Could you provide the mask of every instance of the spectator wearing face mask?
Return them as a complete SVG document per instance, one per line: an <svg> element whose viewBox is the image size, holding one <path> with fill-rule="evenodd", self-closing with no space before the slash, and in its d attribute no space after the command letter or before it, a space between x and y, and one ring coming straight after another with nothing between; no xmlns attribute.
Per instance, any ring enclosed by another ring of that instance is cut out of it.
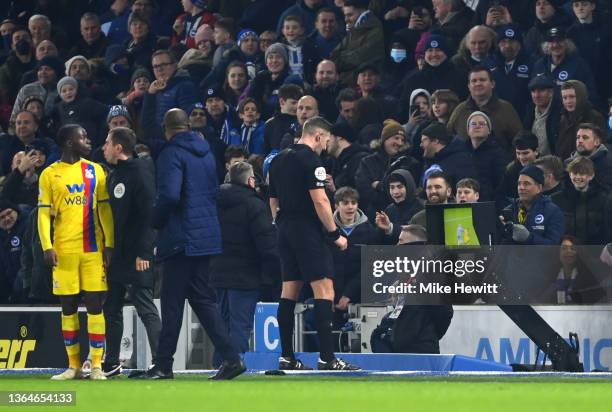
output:
<svg viewBox="0 0 612 412"><path fill-rule="evenodd" d="M22 76L27 72L33 69L36 63L34 57L31 37L28 31L24 28L16 28L10 37L11 50L5 62L0 68L0 101L9 105L14 101L19 90L19 86Z"/></svg>
<svg viewBox="0 0 612 412"><path fill-rule="evenodd" d="M384 69L382 72L380 83L380 87L385 93L394 95L399 98L401 91L397 86L402 80L416 65L415 61L404 41L396 38L391 42L389 54L386 59Z"/></svg>
<svg viewBox="0 0 612 412"><path fill-rule="evenodd" d="M414 71L408 74L402 82L401 107L407 109L409 106L409 99L413 90L420 88L426 89L430 94L439 89L449 89L456 93L461 100L467 97L467 89L466 74L457 70L449 58L449 51L446 40L442 36L436 35L430 35L425 43L424 52L424 63L423 68L419 71Z"/></svg>

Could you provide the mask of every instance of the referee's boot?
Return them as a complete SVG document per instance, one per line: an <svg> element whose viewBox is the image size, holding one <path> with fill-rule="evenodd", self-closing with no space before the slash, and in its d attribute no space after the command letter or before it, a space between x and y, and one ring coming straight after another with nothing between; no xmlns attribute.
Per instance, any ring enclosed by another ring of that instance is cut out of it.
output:
<svg viewBox="0 0 612 412"><path fill-rule="evenodd" d="M318 361L318 370L327 370L348 371L356 371L361 370L361 367L354 365L350 364L347 362L339 358L335 358L327 362L320 359Z"/></svg>
<svg viewBox="0 0 612 412"><path fill-rule="evenodd" d="M283 357L279 357L279 370L313 370L306 365L300 360L295 358Z"/></svg>
<svg viewBox="0 0 612 412"><path fill-rule="evenodd" d="M104 362L102 366L102 370L103 370L105 376L108 378L120 375L122 372L122 364L120 363L110 363Z"/></svg>
<svg viewBox="0 0 612 412"><path fill-rule="evenodd" d="M133 377L135 379L158 380L169 379L173 379L174 377L173 373L171 369L168 371L163 369L156 365L151 366L146 372L141 375Z"/></svg>
<svg viewBox="0 0 612 412"><path fill-rule="evenodd" d="M214 380L230 380L238 376L246 371L246 367L242 359L239 359L235 361L223 361L219 369L216 374L210 377L209 379Z"/></svg>

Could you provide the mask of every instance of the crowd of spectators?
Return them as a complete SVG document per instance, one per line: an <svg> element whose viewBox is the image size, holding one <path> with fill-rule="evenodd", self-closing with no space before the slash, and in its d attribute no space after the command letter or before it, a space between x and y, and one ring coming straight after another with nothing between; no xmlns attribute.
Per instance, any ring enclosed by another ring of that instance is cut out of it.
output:
<svg viewBox="0 0 612 412"><path fill-rule="evenodd" d="M335 220L350 244L346 252L335 251L335 307L341 311L359 300L359 246L363 244L398 244L405 224L427 225L424 205L461 201L493 201L503 216L514 216L508 243L559 246L561 268L546 296L551 303L592 303L605 299L605 293L591 292L601 279L576 261L575 247L596 244L604 262L610 258L612 235L612 155L609 151L612 127L612 78L607 71L612 65L611 3L603 0L370 0L13 0L0 14L0 163L2 178L0 197L0 303L52 303L50 268L45 265L36 226L37 180L42 170L61 155L54 139L60 126L76 123L85 129L94 149L90 158L110 169L100 150L110 129L121 126L133 129L138 137L137 156L156 158L165 145L163 118L168 110L179 107L188 114L191 129L201 133L215 155L220 192L218 205L225 253L213 260L212 281L227 301L229 290L238 290L250 301L278 299L280 279L276 239L267 202L266 178L271 160L281 150L297 141L305 121L319 115L335 125L324 158L327 172L326 189L335 206ZM577 295L582 287L592 293Z"/></svg>

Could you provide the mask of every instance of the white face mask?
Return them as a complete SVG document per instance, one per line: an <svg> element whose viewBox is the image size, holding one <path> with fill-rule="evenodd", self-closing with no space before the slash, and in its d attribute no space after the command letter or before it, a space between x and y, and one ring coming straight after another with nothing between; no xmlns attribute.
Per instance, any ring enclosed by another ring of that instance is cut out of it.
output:
<svg viewBox="0 0 612 412"><path fill-rule="evenodd" d="M399 63L406 59L407 55L407 54L406 50L402 49L391 49L390 54L391 58L394 62Z"/></svg>

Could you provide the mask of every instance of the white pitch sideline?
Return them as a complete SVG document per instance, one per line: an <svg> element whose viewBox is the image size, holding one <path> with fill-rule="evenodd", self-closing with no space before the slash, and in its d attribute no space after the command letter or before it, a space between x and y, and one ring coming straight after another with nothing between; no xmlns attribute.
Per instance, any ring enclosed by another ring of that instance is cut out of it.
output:
<svg viewBox="0 0 612 412"><path fill-rule="evenodd" d="M312 371L283 371L286 376L332 376L355 377L419 377L452 378L478 377L485 378L526 378L530 377L569 378L589 378L612 379L612 372L587 372L577 373L544 371L546 372L506 372L484 371L452 371L448 372L432 371L327 371L310 370ZM51 368L26 368L22 369L0 369L0 377L8 377L12 375L21 375L52 374L61 372L65 369ZM216 372L216 370L197 370L180 370L174 371L175 375L199 376L210 375ZM265 371L253 370L247 370L246 375L265 376ZM122 373L126 375L130 373L134 369L124 369Z"/></svg>

